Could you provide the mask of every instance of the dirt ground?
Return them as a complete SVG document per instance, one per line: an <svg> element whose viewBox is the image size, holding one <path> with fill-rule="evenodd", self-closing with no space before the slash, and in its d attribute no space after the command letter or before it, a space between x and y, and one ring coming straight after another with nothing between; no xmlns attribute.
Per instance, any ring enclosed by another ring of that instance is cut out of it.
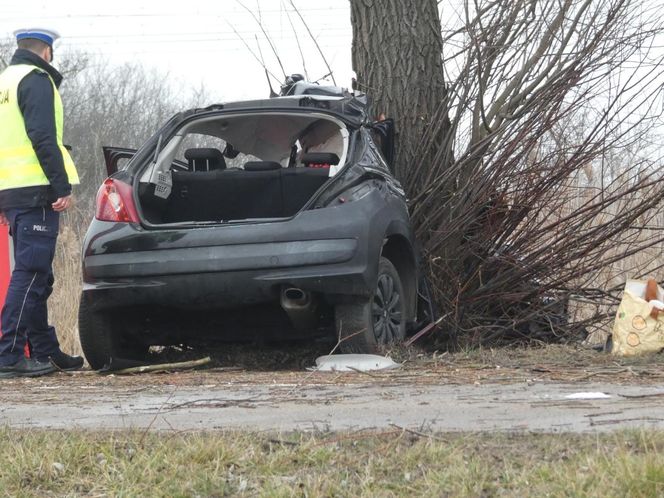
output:
<svg viewBox="0 0 664 498"><path fill-rule="evenodd" d="M228 384L259 385L274 383L305 385L312 383L327 385L343 384L358 378L377 383L402 384L408 385L445 384L453 385L549 382L582 383L591 381L625 385L664 385L664 354L628 358L618 357L581 345L549 345L541 347L484 349L453 353L443 352L427 352L414 347L410 349L397 348L385 351L385 355L402 365L402 369L364 373L313 373L308 369L314 366L316 357L330 353L328 343L272 347L268 346L231 345L227 348L210 351L190 351L178 356L168 352L165 361L200 358L209 354L214 361L203 369L152 374L128 375L103 375L87 370L71 373L61 373L35 380L6 380L2 385L36 382L51 386L116 386L120 388L172 385L195 387L221 381Z"/></svg>
<svg viewBox="0 0 664 498"><path fill-rule="evenodd" d="M540 348L496 349L456 353L426 353L417 349L388 351L389 356L402 364L402 369L365 373L313 372L308 370L317 356L328 352L326 344L275 348L238 346L215 352L211 367L197 370L133 375L104 375L87 371L30 379L4 379L0 393L0 416L9 427L84 428L118 428L139 427L170 430L245 428L263 430L350 430L360 428L381 428L392 425L436 431L481 430L590 431L642 426L664 428L664 355L622 359L581 346L549 346ZM202 352L189 352L188 356L201 356Z"/></svg>

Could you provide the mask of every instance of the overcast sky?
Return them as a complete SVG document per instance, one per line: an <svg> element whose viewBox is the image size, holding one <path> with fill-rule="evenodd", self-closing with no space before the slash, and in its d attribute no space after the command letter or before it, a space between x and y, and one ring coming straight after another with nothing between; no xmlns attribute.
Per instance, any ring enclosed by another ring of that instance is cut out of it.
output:
<svg viewBox="0 0 664 498"><path fill-rule="evenodd" d="M0 36L10 36L16 28L45 27L56 29L63 36L56 46L56 67L58 52L74 48L113 62L135 61L149 67L155 67L177 80L193 87L204 85L212 101L225 101L268 96L268 90L264 70L245 44L261 59L260 51L271 72L282 81L283 73L266 38L257 22L243 5L260 18L273 43L287 74L305 71L291 21L296 28L310 80L318 80L329 71L302 22L288 0L192 0L188 2L167 2L151 0L115 0L111 2L95 2L79 0L62 0L58 2L39 0L22 2L2 0L2 15L0 19ZM351 75L351 26L348 0L328 0L321 2L293 0L332 68L338 85L349 87ZM273 80L275 90L279 85Z"/></svg>

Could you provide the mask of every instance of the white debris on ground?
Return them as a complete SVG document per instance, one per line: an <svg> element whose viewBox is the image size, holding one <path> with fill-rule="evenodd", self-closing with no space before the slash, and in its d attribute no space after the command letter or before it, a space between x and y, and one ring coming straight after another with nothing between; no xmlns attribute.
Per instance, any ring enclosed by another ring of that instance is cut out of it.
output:
<svg viewBox="0 0 664 498"><path fill-rule="evenodd" d="M400 368L401 364L394 362L391 358L383 356L368 354L337 354L333 355L327 355L321 356L316 359L316 366L309 369L315 371L329 371L340 372L382 370Z"/></svg>
<svg viewBox="0 0 664 498"><path fill-rule="evenodd" d="M567 399L580 399L584 400L589 399L604 399L611 398L612 396L602 392L580 392L576 393L570 394L564 397Z"/></svg>

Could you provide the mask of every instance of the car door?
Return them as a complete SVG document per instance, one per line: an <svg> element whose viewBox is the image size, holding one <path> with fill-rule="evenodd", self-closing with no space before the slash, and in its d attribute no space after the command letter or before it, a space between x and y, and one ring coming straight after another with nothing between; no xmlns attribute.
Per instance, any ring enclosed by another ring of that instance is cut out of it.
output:
<svg viewBox="0 0 664 498"><path fill-rule="evenodd" d="M134 149L115 147L103 146L102 148L107 174L109 177L118 171L118 161L125 159L130 159L136 154L136 149Z"/></svg>

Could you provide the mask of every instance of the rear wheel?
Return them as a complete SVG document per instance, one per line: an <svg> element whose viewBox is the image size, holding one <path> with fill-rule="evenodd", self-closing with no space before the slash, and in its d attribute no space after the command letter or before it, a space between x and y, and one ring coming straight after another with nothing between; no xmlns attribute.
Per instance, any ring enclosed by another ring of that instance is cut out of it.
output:
<svg viewBox="0 0 664 498"><path fill-rule="evenodd" d="M93 370L98 370L109 364L112 353L112 342L110 320L102 313L98 311L93 311L84 295L82 294L79 309L79 336L84 355Z"/></svg>
<svg viewBox="0 0 664 498"><path fill-rule="evenodd" d="M144 344L137 342L133 344L129 337L123 337L121 330L116 324L110 311L94 311L85 296L82 294L79 309L79 336L83 352L92 369L99 370L111 364L111 358L138 359L147 353L148 349Z"/></svg>
<svg viewBox="0 0 664 498"><path fill-rule="evenodd" d="M398 273L394 265L387 259L381 256L376 287L370 299L359 303L338 305L335 310L336 328L341 340L340 348L343 353L374 353L379 352L380 346L402 341L405 337L406 331L406 314L403 287Z"/></svg>

